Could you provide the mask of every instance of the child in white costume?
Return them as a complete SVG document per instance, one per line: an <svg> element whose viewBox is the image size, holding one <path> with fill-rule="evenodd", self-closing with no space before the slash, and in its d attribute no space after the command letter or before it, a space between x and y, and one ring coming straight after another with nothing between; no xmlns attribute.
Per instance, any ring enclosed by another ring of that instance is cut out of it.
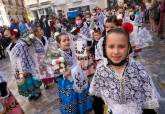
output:
<svg viewBox="0 0 165 114"><path fill-rule="evenodd" d="M124 30L120 28L119 28L111 30L108 34L108 35L104 41L104 49L105 47L104 54L105 58L103 64L98 67L96 71L93 79L90 86L90 91L89 89L90 94L100 97L101 97L108 106L109 112L109 114L112 112L114 114L142 114L142 109L145 108L153 109L157 107L158 107L158 103L156 95L154 94L155 90L151 81L151 79L149 75L145 70L143 66L138 62L130 59L128 56L131 51L131 48L129 40L129 34Z"/></svg>

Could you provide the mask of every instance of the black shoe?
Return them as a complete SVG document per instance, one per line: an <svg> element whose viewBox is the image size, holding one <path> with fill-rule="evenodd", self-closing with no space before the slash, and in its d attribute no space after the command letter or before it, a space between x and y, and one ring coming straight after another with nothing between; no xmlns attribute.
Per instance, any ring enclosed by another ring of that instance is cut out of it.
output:
<svg viewBox="0 0 165 114"><path fill-rule="evenodd" d="M28 99L30 101L34 100L35 96L29 96Z"/></svg>
<svg viewBox="0 0 165 114"><path fill-rule="evenodd" d="M38 100L41 96L42 94L40 93L42 92L38 93L34 96L33 100Z"/></svg>
<svg viewBox="0 0 165 114"><path fill-rule="evenodd" d="M162 40L165 38L162 36L159 38Z"/></svg>
<svg viewBox="0 0 165 114"><path fill-rule="evenodd" d="M44 87L46 90L50 88L51 86L45 84Z"/></svg>

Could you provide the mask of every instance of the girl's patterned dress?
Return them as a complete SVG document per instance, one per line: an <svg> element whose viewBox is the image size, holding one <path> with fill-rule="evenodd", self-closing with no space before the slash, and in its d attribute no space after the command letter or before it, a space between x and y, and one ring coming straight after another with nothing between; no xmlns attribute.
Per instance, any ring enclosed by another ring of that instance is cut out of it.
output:
<svg viewBox="0 0 165 114"><path fill-rule="evenodd" d="M91 52L88 51L86 47L89 45L87 45L88 43L86 42L91 41L90 36L90 31L88 27L86 27L88 26L84 24L84 26L80 28L80 32L78 34L77 38L74 42L75 51L77 58L80 63L81 68L82 68L86 75L86 76L90 76L94 74L95 70L95 67L93 55L92 56Z"/></svg>
<svg viewBox="0 0 165 114"><path fill-rule="evenodd" d="M38 71L39 71L40 77L40 78L45 86L46 87L51 85L55 82L54 81L53 77L51 77L47 67L48 66L43 63L44 61L45 58L46 60L46 55L48 52L48 41L46 37L44 35L40 41L40 39L36 37L34 42L35 54L35 59Z"/></svg>
<svg viewBox="0 0 165 114"><path fill-rule="evenodd" d="M106 64L108 63L106 59L105 59L103 64L97 68L93 79L90 86L90 94L100 97L101 97L108 106L109 111L112 111L113 114L142 114L142 108L156 109L154 108L158 107L158 101L156 93L150 77L144 68L141 64L133 60L129 60L123 73L121 77L120 75L115 73L112 67L113 66Z"/></svg>
<svg viewBox="0 0 165 114"><path fill-rule="evenodd" d="M89 87L87 86L80 92L75 91L74 87L74 79L72 77L74 76L70 76L66 78L65 79L62 75L58 80L59 92L59 96L61 100L61 105L60 109L62 114L84 114L88 111L91 110L92 106L91 100L89 95L88 94ZM71 51L68 53L61 50L62 54L66 60L67 66L68 67L71 69L72 75L74 74L74 70L73 69L78 66L77 65L76 60L74 55ZM87 81L86 82L87 84Z"/></svg>
<svg viewBox="0 0 165 114"><path fill-rule="evenodd" d="M36 93L40 92L41 81L38 79L37 78L35 66L34 62L30 54L28 45L22 40L20 39L21 40L17 40L16 44L12 43L8 46L7 50L9 54L13 69L15 74L15 78L17 83L19 94L23 96L28 97L28 96L38 94Z"/></svg>

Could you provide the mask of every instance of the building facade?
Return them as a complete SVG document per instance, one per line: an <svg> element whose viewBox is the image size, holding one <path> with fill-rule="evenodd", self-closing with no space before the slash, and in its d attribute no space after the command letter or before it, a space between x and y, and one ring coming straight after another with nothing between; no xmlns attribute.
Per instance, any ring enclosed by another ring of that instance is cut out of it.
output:
<svg viewBox="0 0 165 114"><path fill-rule="evenodd" d="M0 26L7 25L7 26L10 25L10 20L13 19L17 21L19 21L23 20L23 19L26 15L26 9L24 4L24 0L0 0Z"/></svg>
<svg viewBox="0 0 165 114"><path fill-rule="evenodd" d="M25 0L25 3L28 8L29 14L29 16L32 20L37 19L41 19L39 18L43 15L51 15L66 14L68 10L69 11L74 10L86 11L90 11L97 6L103 9L104 8L111 8L117 5L121 5L126 1L138 1L136 0Z"/></svg>
<svg viewBox="0 0 165 114"><path fill-rule="evenodd" d="M53 11L53 2L52 1L54 0L25 0L25 3L29 12L30 13L28 13L31 19L30 20L38 19L43 15L51 15L55 13L55 11Z"/></svg>
<svg viewBox="0 0 165 114"><path fill-rule="evenodd" d="M57 11L56 13L63 11L66 13L67 11L74 10L86 11L90 11L91 10L97 6L101 8L106 8L107 6L107 0L54 0L54 6L56 11Z"/></svg>

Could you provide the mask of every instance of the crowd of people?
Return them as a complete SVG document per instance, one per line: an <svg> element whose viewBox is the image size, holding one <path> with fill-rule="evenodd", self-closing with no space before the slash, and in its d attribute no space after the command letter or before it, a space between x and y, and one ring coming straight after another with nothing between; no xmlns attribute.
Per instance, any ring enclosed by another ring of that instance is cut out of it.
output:
<svg viewBox="0 0 165 114"><path fill-rule="evenodd" d="M155 31L155 21L151 15L152 3L148 2L146 5L150 15L149 20L150 20L151 30L148 30L145 26L146 23L145 8L139 5L133 6L126 4L115 9L105 9L103 10L97 7L90 12L90 11L77 15L74 20L74 24L64 16L60 17L52 16L41 16L40 20L33 21L29 24L26 22L15 23L13 19L9 28L0 28L1 35L0 54L2 58L6 56L6 52L8 52L18 89L18 93L23 96L28 98L29 101L37 101L42 94L41 87L42 83L46 89L49 89L57 83L59 92L61 114L86 114L94 110L95 114L134 114L151 113L155 114L159 106L157 93L151 78L142 64L141 64L135 59L143 48L149 46L152 42L152 36L150 31ZM11 114L22 114L24 113L14 96L7 87L6 81L4 81L2 73L0 73L0 83L4 86L0 90L0 113ZM160 1L160 15L159 30L161 27L160 36L163 40L163 29L162 25L164 21L165 5L165 0ZM13 99L15 107L13 107L9 99Z"/></svg>

